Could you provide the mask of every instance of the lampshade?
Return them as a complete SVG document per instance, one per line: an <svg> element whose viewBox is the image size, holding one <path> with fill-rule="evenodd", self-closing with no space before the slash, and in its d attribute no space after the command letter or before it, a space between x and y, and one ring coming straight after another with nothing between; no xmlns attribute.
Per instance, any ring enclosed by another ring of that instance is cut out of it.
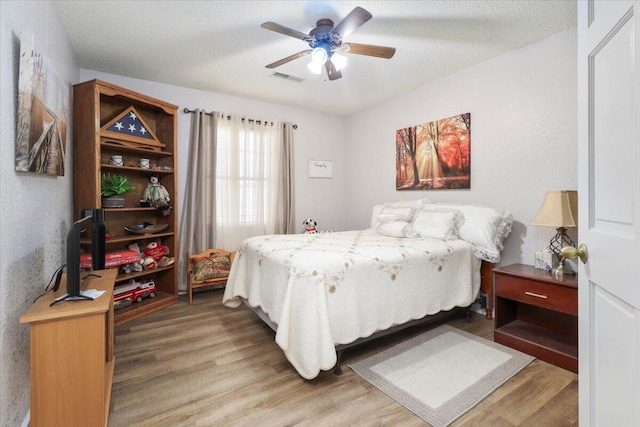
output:
<svg viewBox="0 0 640 427"><path fill-rule="evenodd" d="M320 47L315 47L311 53L311 62L307 65L310 71L315 74L321 74L323 66L329 57L327 52L324 48Z"/></svg>
<svg viewBox="0 0 640 427"><path fill-rule="evenodd" d="M566 228L577 227L578 221L578 196L577 191L547 191L542 206L533 220L531 224L537 226L541 226L562 227Z"/></svg>
<svg viewBox="0 0 640 427"><path fill-rule="evenodd" d="M347 57L346 57L336 52L332 54L331 58L330 58L335 67L337 71L339 71L345 67L347 62Z"/></svg>
<svg viewBox="0 0 640 427"><path fill-rule="evenodd" d="M310 71L315 74L321 74L322 72L323 63L319 62L311 61L307 66Z"/></svg>
<svg viewBox="0 0 640 427"><path fill-rule="evenodd" d="M326 62L329 56L327 52L324 48L320 47L317 47L312 50L311 55L312 62L319 63L322 65Z"/></svg>

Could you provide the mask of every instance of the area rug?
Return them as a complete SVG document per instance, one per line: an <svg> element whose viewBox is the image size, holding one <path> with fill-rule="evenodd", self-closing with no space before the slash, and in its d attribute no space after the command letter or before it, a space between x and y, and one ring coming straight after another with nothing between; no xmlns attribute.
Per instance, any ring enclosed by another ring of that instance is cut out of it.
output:
<svg viewBox="0 0 640 427"><path fill-rule="evenodd" d="M435 427L447 426L476 405L500 386L534 360L535 358L510 348L484 339L447 325L442 325L361 361L348 365L353 371L430 424Z"/></svg>

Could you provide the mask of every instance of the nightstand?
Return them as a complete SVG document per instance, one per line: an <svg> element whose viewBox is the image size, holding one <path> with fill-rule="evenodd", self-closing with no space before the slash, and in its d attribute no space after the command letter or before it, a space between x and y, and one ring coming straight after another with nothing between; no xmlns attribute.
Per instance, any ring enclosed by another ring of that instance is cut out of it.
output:
<svg viewBox="0 0 640 427"><path fill-rule="evenodd" d="M578 275L555 276L550 272L521 264L515 264L494 269L495 319L494 341L526 353L563 368L577 373L578 363Z"/></svg>

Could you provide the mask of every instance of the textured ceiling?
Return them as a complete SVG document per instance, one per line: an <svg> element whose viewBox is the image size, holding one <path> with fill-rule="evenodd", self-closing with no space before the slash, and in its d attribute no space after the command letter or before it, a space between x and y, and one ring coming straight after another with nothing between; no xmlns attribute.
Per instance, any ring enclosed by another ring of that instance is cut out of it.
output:
<svg viewBox="0 0 640 427"><path fill-rule="evenodd" d="M544 0L483 1L209 1L55 1L79 66L87 69L219 93L305 108L314 111L342 115L351 113L488 59L575 26L576 22L576 2ZM346 37L345 41L396 47L397 51L391 60L351 54L341 80L329 81L325 74L313 75L307 70L308 56L271 70L264 66L309 47L305 42L260 28L260 24L269 20L307 34L320 18L331 18L336 24L356 6L363 7L373 15L372 19ZM274 77L274 71L302 78L301 82Z"/></svg>

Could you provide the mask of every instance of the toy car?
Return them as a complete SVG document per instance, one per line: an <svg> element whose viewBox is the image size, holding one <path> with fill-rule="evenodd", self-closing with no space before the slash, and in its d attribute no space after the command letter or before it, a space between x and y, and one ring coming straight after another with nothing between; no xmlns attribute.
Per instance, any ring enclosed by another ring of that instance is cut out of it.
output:
<svg viewBox="0 0 640 427"><path fill-rule="evenodd" d="M140 303L145 297L154 298L156 295L156 289L155 282L151 280L144 282L139 282L132 280L128 284L116 288L114 292L114 304L119 304L118 308L122 308L120 305L124 306L129 305L124 301L128 299L137 303Z"/></svg>
<svg viewBox="0 0 640 427"><path fill-rule="evenodd" d="M128 296L123 296L121 297L114 297L114 310L118 310L126 307L132 304L133 302L132 298Z"/></svg>

